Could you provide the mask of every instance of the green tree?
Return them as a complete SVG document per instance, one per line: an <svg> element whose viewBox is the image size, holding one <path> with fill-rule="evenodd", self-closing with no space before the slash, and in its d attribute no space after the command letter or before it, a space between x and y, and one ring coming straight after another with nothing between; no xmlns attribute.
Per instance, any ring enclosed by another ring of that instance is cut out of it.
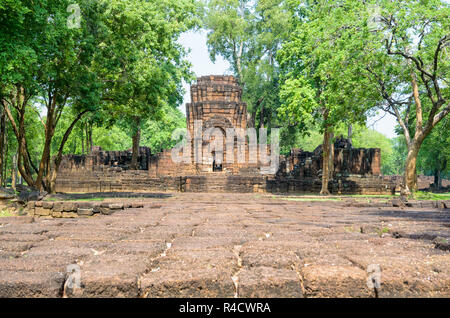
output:
<svg viewBox="0 0 450 318"><path fill-rule="evenodd" d="M190 66L185 59L186 53L182 47L176 42L180 34L198 25L198 7L194 0L167 0L163 1L121 0L114 0L108 2L104 15L104 23L108 29L108 35L101 44L99 69L105 82L107 93L105 97L110 115L110 120L116 121L131 132L133 153L131 167L136 169L142 124L149 119L158 119L162 117L161 109L168 104L175 108L182 100L183 93L182 84L182 79L191 80ZM107 60L107 65L102 64Z"/></svg>
<svg viewBox="0 0 450 318"><path fill-rule="evenodd" d="M347 66L352 55L346 48L339 50L335 44L342 41L348 41L348 38L343 37L340 30L349 22L341 17L329 15L329 8L326 1L307 2L298 2L298 7L294 8L298 13L292 15L299 16L306 15L302 23L298 23L295 31L291 33L278 54L278 58L283 69L283 82L280 94L283 104L279 111L281 117L288 121L288 125L297 125L301 132L306 132L311 127L317 126L323 134L323 162L321 194L329 194L328 182L333 173L331 164L333 156L333 135L335 127L343 123L365 122L365 112L372 100L370 95L363 94L355 95L351 93L355 87L365 87L365 79L360 77L354 68L350 70Z"/></svg>
<svg viewBox="0 0 450 318"><path fill-rule="evenodd" d="M221 55L227 60L231 62L232 68L239 81L243 80L243 62L244 56L249 49L248 42L251 36L252 28L252 23L253 17L251 13L251 0L211 0L207 2L207 8L205 22L205 27L210 30L207 37L207 44L209 48L212 61L214 62L217 55Z"/></svg>
<svg viewBox="0 0 450 318"><path fill-rule="evenodd" d="M248 127L264 127L279 126L276 110L279 105L279 67L276 57L277 53L292 27L292 17L285 1L281 0L260 0L256 1L242 0L209 0L207 6L205 21L205 26L208 30L208 45L212 61L219 55L225 58L230 64L233 72L243 88L243 99L248 105L247 109L249 114Z"/></svg>
<svg viewBox="0 0 450 318"><path fill-rule="evenodd" d="M172 134L175 129L180 128L186 128L186 119L182 112L177 108L167 106L163 108L163 117L159 120L149 120L146 122L142 131L142 143L150 147L153 153L157 153L164 149L169 149L175 146L176 142L172 140Z"/></svg>
<svg viewBox="0 0 450 318"><path fill-rule="evenodd" d="M353 127L353 135L352 146L355 148L380 148L381 154L381 173L387 175L391 174L394 167L398 165L394 158L394 152L392 142L390 139L381 133L369 128L364 127L358 126Z"/></svg>
<svg viewBox="0 0 450 318"><path fill-rule="evenodd" d="M450 158L450 119L447 117L442 120L423 142L420 152L419 152L417 165L418 171L426 175L434 175L434 183L435 187L440 188L442 187L442 181L444 177L448 177Z"/></svg>
<svg viewBox="0 0 450 318"><path fill-rule="evenodd" d="M369 81L364 88L355 87L353 94L371 91L379 96L379 102L373 106L395 116L403 132L408 151L406 156L404 178L405 177L403 194L409 194L417 188L416 162L423 142L440 121L450 113L448 79L449 69L448 46L450 42L450 7L448 3L439 0L419 1L388 1L382 0L361 2L357 1L332 1L327 4L330 17L344 19L350 22L338 28L343 38L348 40L336 42L336 49L352 52L349 68L359 73L361 77L366 77ZM347 78L343 76L343 82L347 82Z"/></svg>
<svg viewBox="0 0 450 318"><path fill-rule="evenodd" d="M0 89L0 98L1 104L8 117L18 142L18 168L27 183L39 189L44 188L49 191L54 191L54 183L65 143L77 121L87 112L94 109L98 105L99 95L97 80L90 67L95 46L94 38L86 27L89 23L82 23L79 28L69 28L67 22L70 14L66 11L71 1L12 1L2 2L0 23L2 27L2 36L0 40L2 83ZM37 166L33 163L27 141L26 117L30 109L45 114L44 125L44 143L41 157ZM51 162L51 145L55 131L65 107L70 107L77 115L66 131L60 143L55 160ZM85 7L90 23L95 23L99 15L89 13L98 9L87 1L80 1Z"/></svg>

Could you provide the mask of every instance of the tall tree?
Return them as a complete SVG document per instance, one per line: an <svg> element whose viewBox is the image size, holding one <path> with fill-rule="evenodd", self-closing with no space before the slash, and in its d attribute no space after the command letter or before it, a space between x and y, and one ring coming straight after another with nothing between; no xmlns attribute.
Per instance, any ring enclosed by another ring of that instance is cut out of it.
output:
<svg viewBox="0 0 450 318"><path fill-rule="evenodd" d="M197 26L199 22L198 17L199 9L195 0L166 0L162 1L122 0L109 1L104 13L104 23L107 27L109 32L101 46L99 57L101 62L108 60L107 66L99 62L98 66L105 83L107 93L104 98L108 103L108 109L111 121L116 121L129 128L132 136L132 168L137 169L141 131L141 125L149 119L162 118L161 110L164 105L175 107L183 100L182 78L188 81L193 77L189 70L189 63L185 60L186 52L176 41L181 33Z"/></svg>
<svg viewBox="0 0 450 318"><path fill-rule="evenodd" d="M208 30L208 45L212 61L219 55L223 57L230 63L233 73L239 80L243 88L243 100L248 104L248 126L253 127L269 127L278 125L276 110L279 105L279 67L276 56L282 42L287 36L292 28L292 17L285 1L281 0L260 0L256 1L242 0L210 0L207 6L205 22L205 26Z"/></svg>
<svg viewBox="0 0 450 318"><path fill-rule="evenodd" d="M443 179L448 176L450 169L450 118L446 117L440 122L436 128L432 130L428 137L424 141L418 156L417 165L417 170L426 175L434 175L434 186L437 188L441 188Z"/></svg>
<svg viewBox="0 0 450 318"><path fill-rule="evenodd" d="M300 130L306 132L318 123L320 130L323 134L323 154L322 185L321 194L325 195L329 194L328 183L333 174L333 132L338 123L344 123L365 122L365 112L371 100L371 96L364 94L352 96L351 91L356 87L363 87L365 82L354 69L350 71L347 67L352 52L336 49L336 42L349 40L342 37L340 30L349 22L340 18L328 16L329 8L326 1L299 1L292 9L298 13L293 16L304 17L303 21L297 23L295 31L291 33L278 55L283 71L283 82L280 93L283 103L279 113L292 124L297 124ZM341 80L346 77L346 81Z"/></svg>
<svg viewBox="0 0 450 318"><path fill-rule="evenodd" d="M230 61L233 69L239 81L243 81L243 60L244 56L248 50L248 42L251 36L252 28L252 21L253 17L251 13L251 7L252 5L250 0L210 0L207 4L207 9L205 23L205 27L210 30L207 42L210 52L211 59L215 61L217 55L223 56L226 60Z"/></svg>
<svg viewBox="0 0 450 318"><path fill-rule="evenodd" d="M380 101L374 104L375 107L395 116L403 132L408 151L405 165L403 194L407 195L417 189L417 176L416 169L417 157L424 141L434 128L450 112L449 63L448 53L450 41L450 6L447 2L438 0L420 1L383 1L332 1L328 4L330 17L342 18L350 22L340 28L341 35L348 40L335 43L337 49L352 52L349 68L353 68L370 81L366 87L355 87L353 94L358 94L363 91L372 91L379 96ZM343 76L343 81L348 80Z"/></svg>
<svg viewBox="0 0 450 318"><path fill-rule="evenodd" d="M44 188L49 191L54 191L53 187L65 142L76 122L87 112L97 105L96 81L90 69L94 47L91 35L86 27L70 28L67 23L69 15L67 11L70 1L12 1L2 2L1 13L2 36L0 43L2 54L1 68L2 83L0 89L0 102L9 119L18 142L18 170L27 183L39 189ZM45 113L44 128L45 141L40 160L37 166L31 160L28 146L25 122L28 109L38 107L38 112ZM70 107L78 114L66 131L65 136L60 143L58 153L52 163L50 149L55 130L65 107ZM85 6L89 10L96 7L90 4ZM79 2L87 4L88 0Z"/></svg>

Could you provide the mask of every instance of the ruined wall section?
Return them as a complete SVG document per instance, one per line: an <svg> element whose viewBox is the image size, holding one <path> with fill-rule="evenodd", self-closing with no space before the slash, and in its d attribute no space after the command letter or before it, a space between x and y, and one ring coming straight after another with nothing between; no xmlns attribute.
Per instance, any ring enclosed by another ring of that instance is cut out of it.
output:
<svg viewBox="0 0 450 318"><path fill-rule="evenodd" d="M381 150L378 148L351 148L345 139L337 139L334 145L334 163L333 170L335 179L336 178L354 175L365 176L379 176L381 173ZM308 152L298 148L292 149L288 159L288 166L286 173L295 178L314 178L321 175L323 165L322 150L322 146L318 146L313 152Z"/></svg>
<svg viewBox="0 0 450 318"><path fill-rule="evenodd" d="M62 174L70 172L97 171L107 171L111 169L116 170L128 170L132 159L132 150L120 151L103 151L100 147L96 146L90 154L82 155L74 155L72 154L64 155L60 164L59 173ZM151 150L147 147L140 147L138 159L138 170L148 170L148 165L151 155Z"/></svg>
<svg viewBox="0 0 450 318"><path fill-rule="evenodd" d="M151 158L149 168L149 175L153 177L160 176L193 175L222 174L214 171L213 164L218 158L222 158L221 166L223 174L232 174L259 175L260 167L257 153L254 164L250 159L250 155L246 136L244 141L245 157L245 163L238 162L238 148L236 139L232 150L226 148L226 129L232 128L247 130L247 106L242 100L242 90L237 80L232 76L215 76L205 76L198 78L197 83L191 86L191 103L186 103L186 111L187 129L192 139L191 144L190 164L176 163L171 160L171 150L165 150ZM202 121L202 137L209 128L216 128L221 131L223 138L222 152L213 153L209 151L212 141L195 140L194 121ZM234 162L227 162L227 152L232 151ZM196 158L200 158L200 163L196 163ZM194 153L197 144L198 154Z"/></svg>

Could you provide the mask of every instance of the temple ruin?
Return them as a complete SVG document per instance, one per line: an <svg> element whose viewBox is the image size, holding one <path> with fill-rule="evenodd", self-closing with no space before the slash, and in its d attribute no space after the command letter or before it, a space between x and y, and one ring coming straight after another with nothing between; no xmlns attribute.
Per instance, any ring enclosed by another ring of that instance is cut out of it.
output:
<svg viewBox="0 0 450 318"><path fill-rule="evenodd" d="M232 128L244 130L247 128L247 106L242 100L242 90L234 76L206 76L198 78L197 84L191 85L191 103L186 104L187 131L192 138L187 162L173 162L171 148L158 153L152 153L151 149L144 147L139 148L139 170L130 170L131 150L123 151L104 151L97 147L89 155L66 155L63 159L56 183L56 191L61 192L98 192L123 191L148 192L152 191L231 192L301 192L316 193L321 190L322 150L320 145L314 152L307 152L300 149L292 149L289 155L279 157L279 169L272 173L265 172L261 159L261 153L251 151L247 136L239 146L238 142L239 136L234 136L231 151L224 144L219 154L215 147L212 152L209 144L215 140L214 136L206 140L202 136L210 129L214 129L225 137L228 129ZM395 191L398 181L380 175L380 149L355 149L350 147L344 138L337 140L334 146L334 154L333 177L330 183L330 191L334 193L389 194ZM237 155L242 149L238 147L245 147L245 162L237 161ZM195 126L196 121L202 121L200 137L196 135Z"/></svg>

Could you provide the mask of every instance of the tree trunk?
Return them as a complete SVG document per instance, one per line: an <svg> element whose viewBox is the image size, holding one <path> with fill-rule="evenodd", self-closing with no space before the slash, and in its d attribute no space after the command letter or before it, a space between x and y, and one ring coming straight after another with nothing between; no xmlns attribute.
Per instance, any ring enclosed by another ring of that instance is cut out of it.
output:
<svg viewBox="0 0 450 318"><path fill-rule="evenodd" d="M5 153L4 160L3 169L2 173L4 177L3 180L3 187L6 187L7 185L7 174L8 156L9 146L7 140L8 131L6 129L5 137L4 135Z"/></svg>
<svg viewBox="0 0 450 318"><path fill-rule="evenodd" d="M438 178L437 188L440 189L442 189L442 171L439 171Z"/></svg>
<svg viewBox="0 0 450 318"><path fill-rule="evenodd" d="M77 123L82 117L82 116L88 112L88 109L79 114L73 121L69 127L66 131L63 137L59 147L58 152L51 164L51 172L47 175L47 179L48 189L49 193L56 193L56 180L60 165L62 160L63 150L66 143L73 129Z"/></svg>
<svg viewBox="0 0 450 318"><path fill-rule="evenodd" d="M1 186L4 182L5 177L3 172L4 170L3 168L5 164L5 156L6 150L5 152L6 140L6 115L4 111L1 112L0 125L0 184Z"/></svg>
<svg viewBox="0 0 450 318"><path fill-rule="evenodd" d="M352 146L352 126L351 123L348 127L348 135L349 147L351 150Z"/></svg>
<svg viewBox="0 0 450 318"><path fill-rule="evenodd" d="M34 167L30 158L27 146L25 135L25 107L28 101L23 94L23 88L19 85L17 85L16 90L16 97L14 102L14 106L17 110L18 126L16 123L13 115L9 108L4 100L0 100L0 104L2 105L3 109L6 114L11 125L13 131L17 139L18 145L18 150L17 167L19 171L22 176L26 181L28 185L33 186L34 182L32 175L32 171L30 165ZM22 164L22 159L23 161L23 167Z"/></svg>
<svg viewBox="0 0 450 318"><path fill-rule="evenodd" d="M255 128L256 124L255 125L256 119L256 107L255 110L251 112L250 116L248 116L248 124L247 122L248 128Z"/></svg>
<svg viewBox="0 0 450 318"><path fill-rule="evenodd" d="M434 182L433 184L436 189L441 189L442 187L442 171L446 171L445 170L447 166L447 160L442 160L437 163L434 170Z"/></svg>
<svg viewBox="0 0 450 318"><path fill-rule="evenodd" d="M93 126L91 125L89 125L89 145L90 153L92 153L93 147L93 141L92 137L93 133Z"/></svg>
<svg viewBox="0 0 450 318"><path fill-rule="evenodd" d="M259 128L264 128L264 103L260 102L260 117Z"/></svg>
<svg viewBox="0 0 450 318"><path fill-rule="evenodd" d="M402 195L410 196L412 192L417 191L417 185L416 164L417 158L420 147L420 145L414 144L408 147L408 152L406 160L404 180L404 189L402 189Z"/></svg>
<svg viewBox="0 0 450 318"><path fill-rule="evenodd" d="M445 171L447 167L447 159L444 159L442 162L442 164L439 170L438 183L437 185L439 190L440 189L444 186L442 186L442 182L443 178L442 177L443 171Z"/></svg>
<svg viewBox="0 0 450 318"><path fill-rule="evenodd" d="M325 130L324 135L324 139L322 148L323 152L323 156L322 160L323 164L322 171L322 188L320 192L321 195L329 195L330 193L328 189L328 186L330 174L329 168L330 156L330 146L331 140L330 136L329 127L328 126Z"/></svg>
<svg viewBox="0 0 450 318"><path fill-rule="evenodd" d="M136 126L135 131L132 137L132 154L131 169L134 170L138 170L138 159L139 155L140 135L141 131L140 124L140 119L136 117L135 122Z"/></svg>
<svg viewBox="0 0 450 318"><path fill-rule="evenodd" d="M17 176L17 169L18 157L18 153L16 153L13 157L12 165L11 170L11 187L15 190L16 190Z"/></svg>
<svg viewBox="0 0 450 318"><path fill-rule="evenodd" d="M85 126L86 138L86 153L89 154L92 152L91 137L91 133L90 126L88 122L87 121Z"/></svg>
<svg viewBox="0 0 450 318"><path fill-rule="evenodd" d="M333 132L329 132L329 161L328 172L329 180L331 180L333 179L334 169L334 145L333 140L334 136Z"/></svg>
<svg viewBox="0 0 450 318"><path fill-rule="evenodd" d="M434 171L434 179L433 186L437 189L441 188L440 187L439 184L440 170L436 168Z"/></svg>
<svg viewBox="0 0 450 318"><path fill-rule="evenodd" d="M51 141L52 137L51 128L47 128L49 129L46 129L44 147L42 156L37 177L36 179L35 186L40 191L43 187L46 188L48 185L43 186L44 175L45 171L49 172L50 168L50 155L51 157L50 151ZM52 124L51 120L47 120L47 125L52 125ZM47 191L50 189L45 189L43 189Z"/></svg>
<svg viewBox="0 0 450 318"><path fill-rule="evenodd" d="M82 122L81 127L81 141L82 151L82 155L86 154L85 153L85 149L84 136L84 130L83 126L84 126Z"/></svg>

